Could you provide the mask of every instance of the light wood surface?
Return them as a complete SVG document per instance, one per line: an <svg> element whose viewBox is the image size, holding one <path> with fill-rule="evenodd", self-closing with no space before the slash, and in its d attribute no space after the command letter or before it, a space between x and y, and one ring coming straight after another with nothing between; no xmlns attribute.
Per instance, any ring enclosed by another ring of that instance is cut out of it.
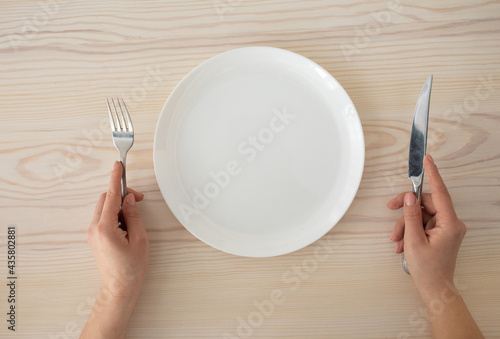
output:
<svg viewBox="0 0 500 339"><path fill-rule="evenodd" d="M340 3L333 1L236 0L119 2L46 0L40 1L2 1L0 24L0 272L1 338L78 338L100 284L98 270L85 236L97 196L105 190L113 160L118 158L108 129L105 96L122 96L128 100L136 131L135 144L128 158L128 185L147 194L140 207L151 241L151 265L129 327L128 338L223 338L227 333L238 338L239 317L256 325L241 334L254 338L430 338L428 323L420 312L422 304L410 278L404 272L388 237L400 213L387 210L384 203L397 193L411 189L406 170L410 125L416 99L427 76L434 75L430 120L429 147L448 185L459 215L469 228L458 258L456 276L465 301L487 338L500 338L500 148L500 2L462 0L399 2L347 0ZM162 198L154 176L152 147L156 122L167 97L182 78L203 60L230 49L256 45L279 47L302 54L320 64L342 84L355 103L363 125L366 144L365 170L357 196L344 218L322 240L331 252L325 260L313 262L321 241L289 255L262 259L243 258L222 253L197 240L175 219ZM7 331L7 225L17 225L17 332ZM275 288L283 293L285 300L259 322L256 304L268 299ZM298 287L287 279L299 276L291 271L304 264L311 268Z"/></svg>

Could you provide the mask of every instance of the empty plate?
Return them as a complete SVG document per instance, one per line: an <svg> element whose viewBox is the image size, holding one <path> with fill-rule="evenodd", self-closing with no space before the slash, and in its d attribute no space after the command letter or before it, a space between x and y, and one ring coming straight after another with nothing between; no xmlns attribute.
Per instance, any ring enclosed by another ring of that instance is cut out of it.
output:
<svg viewBox="0 0 500 339"><path fill-rule="evenodd" d="M264 257L280 255L300 249L314 242L328 232L341 218L349 207L358 189L364 166L364 142L361 124L354 105L343 88L328 72L311 60L290 51L267 47L246 47L222 53L202 63L188 74L177 86L167 100L158 121L154 143L155 174L162 194L172 212L187 230L207 244L225 252L248 257Z"/></svg>

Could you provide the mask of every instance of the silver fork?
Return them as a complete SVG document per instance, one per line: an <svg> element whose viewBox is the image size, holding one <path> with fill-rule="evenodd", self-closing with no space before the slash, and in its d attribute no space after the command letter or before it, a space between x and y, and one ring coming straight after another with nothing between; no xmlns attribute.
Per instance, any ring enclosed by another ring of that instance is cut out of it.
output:
<svg viewBox="0 0 500 339"><path fill-rule="evenodd" d="M127 153L133 145L134 139L134 132L130 116L124 100L116 97L116 105L115 103L115 99L111 98L111 102L108 98L106 98L110 120L110 123L112 132L113 142L116 148L119 152L123 170L121 182L121 189L122 205L124 199L127 194L126 175L126 159ZM124 228L125 226L122 213L120 213L120 219L121 227Z"/></svg>

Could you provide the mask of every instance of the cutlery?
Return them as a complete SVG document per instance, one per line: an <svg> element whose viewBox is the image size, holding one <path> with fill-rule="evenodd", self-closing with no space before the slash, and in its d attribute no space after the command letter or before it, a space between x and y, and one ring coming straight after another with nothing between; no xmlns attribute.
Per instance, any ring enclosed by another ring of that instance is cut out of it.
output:
<svg viewBox="0 0 500 339"><path fill-rule="evenodd" d="M112 132L113 142L120 155L120 160L122 164L121 195L123 207L123 200L127 194L126 175L126 159L127 153L133 145L134 139L134 131L130 116L124 100L119 98L113 99L106 98ZM123 216L122 208L121 207L119 216L120 228L126 230L126 227Z"/></svg>
<svg viewBox="0 0 500 339"><path fill-rule="evenodd" d="M426 154L428 127L428 123L431 91L433 78L432 74L426 81L419 96L415 109L411 133L409 152L408 177L412 181L413 187L413 192L416 196L419 204L421 203L421 195L424 175L423 160ZM408 274L410 273L407 267L403 252L402 259L403 270Z"/></svg>

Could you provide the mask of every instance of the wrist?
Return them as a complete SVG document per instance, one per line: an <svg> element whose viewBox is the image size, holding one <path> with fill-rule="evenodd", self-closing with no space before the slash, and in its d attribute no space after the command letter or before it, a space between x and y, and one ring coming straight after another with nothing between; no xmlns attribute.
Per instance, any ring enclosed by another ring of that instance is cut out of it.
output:
<svg viewBox="0 0 500 339"><path fill-rule="evenodd" d="M120 289L111 289L106 286L102 286L98 294L97 300L99 300L103 306L107 308L122 309L133 308L140 292L140 286L130 286L126 288Z"/></svg>
<svg viewBox="0 0 500 339"><path fill-rule="evenodd" d="M102 286L100 292L103 296L103 297L111 302L116 302L120 303L126 300L130 300L138 296L141 289L143 279L140 279L136 277L130 277L127 279L115 279L117 278L102 280Z"/></svg>
<svg viewBox="0 0 500 339"><path fill-rule="evenodd" d="M136 294L118 295L113 293L103 286L100 290L98 294L91 313L81 336L83 338L103 339L108 338L125 338L125 334L128 323L137 298L138 292Z"/></svg>
<svg viewBox="0 0 500 339"><path fill-rule="evenodd" d="M420 294L422 300L425 306L429 308L434 306L438 304L448 304L454 301L458 298L460 298L460 294L458 290L455 286L452 280L443 279L430 283L417 285L417 288Z"/></svg>

